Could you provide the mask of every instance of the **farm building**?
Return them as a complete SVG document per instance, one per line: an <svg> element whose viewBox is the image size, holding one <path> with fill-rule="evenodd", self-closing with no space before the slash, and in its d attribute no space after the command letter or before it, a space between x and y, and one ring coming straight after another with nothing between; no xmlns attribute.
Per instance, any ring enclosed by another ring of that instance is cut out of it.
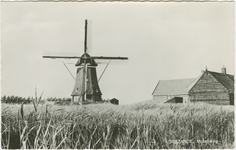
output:
<svg viewBox="0 0 236 150"><path fill-rule="evenodd" d="M112 104L119 105L119 100L115 98L114 98L110 100L111 105Z"/></svg>
<svg viewBox="0 0 236 150"><path fill-rule="evenodd" d="M154 90L152 94L153 95L153 99L161 103L170 103L168 102L175 103L180 102L184 103L195 102L204 102L208 103L217 104L234 105L234 75L230 75L226 73L226 68L223 67L221 73L214 72L206 70L202 72L202 73L198 78L192 79L188 79L166 80L160 80Z"/></svg>

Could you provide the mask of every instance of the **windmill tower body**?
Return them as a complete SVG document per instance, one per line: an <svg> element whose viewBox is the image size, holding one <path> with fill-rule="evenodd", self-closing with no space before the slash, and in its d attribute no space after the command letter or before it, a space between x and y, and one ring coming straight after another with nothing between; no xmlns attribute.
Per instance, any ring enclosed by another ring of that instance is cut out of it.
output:
<svg viewBox="0 0 236 150"><path fill-rule="evenodd" d="M100 101L102 100L101 96L102 94L99 87L97 77L96 69L97 65L95 61L86 53L81 56L81 57L78 61L75 66L77 66L76 76L74 88L71 95L74 102L81 102L85 100L85 99L88 100Z"/></svg>

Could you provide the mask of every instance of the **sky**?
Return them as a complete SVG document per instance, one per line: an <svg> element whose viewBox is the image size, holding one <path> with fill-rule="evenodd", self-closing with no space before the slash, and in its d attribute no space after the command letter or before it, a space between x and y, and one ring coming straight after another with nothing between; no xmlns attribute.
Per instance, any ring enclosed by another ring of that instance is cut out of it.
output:
<svg viewBox="0 0 236 150"><path fill-rule="evenodd" d="M89 45L93 46L89 53L92 56L125 56L130 60L111 63L107 68L99 83L103 99L107 99L116 98L120 100L120 104L129 104L147 100L152 98L152 93L159 80L179 79L190 78L197 78L206 67L209 71L221 72L221 68L225 66L228 74L234 74L234 17L233 2L162 2L152 3L112 2L113 3L99 2L92 3L86 2L81 3L75 2L36 2L2 2L1 8L1 95L13 95L25 97L34 96L36 86L39 95L44 91L43 98L52 97L70 97L74 86L74 80L62 63L75 63L66 65L75 77L76 69L75 64L77 60L59 59L47 59L42 57L44 51L63 52L70 52L83 54L84 46L84 23L85 19L89 19L91 24ZM107 64L102 64L97 66L97 75L99 78Z"/></svg>

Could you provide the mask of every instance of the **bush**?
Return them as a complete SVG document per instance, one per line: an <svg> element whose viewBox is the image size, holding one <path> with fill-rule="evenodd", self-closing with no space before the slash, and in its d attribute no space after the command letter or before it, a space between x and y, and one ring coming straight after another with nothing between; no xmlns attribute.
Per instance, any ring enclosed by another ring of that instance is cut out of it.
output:
<svg viewBox="0 0 236 150"><path fill-rule="evenodd" d="M33 100L33 98L27 97L29 98L25 98L17 96L7 96L3 95L5 96L1 97L1 103L12 104L23 104L21 103L26 104L28 104L32 102Z"/></svg>

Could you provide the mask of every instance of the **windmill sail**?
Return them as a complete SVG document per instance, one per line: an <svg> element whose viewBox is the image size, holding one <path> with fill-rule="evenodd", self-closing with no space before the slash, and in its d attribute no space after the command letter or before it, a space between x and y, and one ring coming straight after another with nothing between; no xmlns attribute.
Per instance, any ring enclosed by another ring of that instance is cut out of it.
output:
<svg viewBox="0 0 236 150"><path fill-rule="evenodd" d="M89 53L93 52L92 51L92 42L93 44L92 39L92 20L87 20L87 48L86 52Z"/></svg>
<svg viewBox="0 0 236 150"><path fill-rule="evenodd" d="M43 54L43 58L60 58L75 59L80 58L80 57L79 53L73 53L59 52L45 51Z"/></svg>
<svg viewBox="0 0 236 150"><path fill-rule="evenodd" d="M85 31L84 44L84 53L88 52L87 51L87 20L85 20Z"/></svg>
<svg viewBox="0 0 236 150"><path fill-rule="evenodd" d="M104 56L106 57L102 56L93 56L90 58L97 59L112 59L110 60L114 59L127 60L128 60L128 57L112 57Z"/></svg>
<svg viewBox="0 0 236 150"><path fill-rule="evenodd" d="M43 55L43 58L61 58L70 59L74 59L81 58L81 56L79 56L79 53L73 53L59 52L45 51ZM88 58L83 58L86 59L92 59L90 58L97 59L111 59L109 60L117 59L124 60L128 60L128 57L116 57L100 56L92 56Z"/></svg>

